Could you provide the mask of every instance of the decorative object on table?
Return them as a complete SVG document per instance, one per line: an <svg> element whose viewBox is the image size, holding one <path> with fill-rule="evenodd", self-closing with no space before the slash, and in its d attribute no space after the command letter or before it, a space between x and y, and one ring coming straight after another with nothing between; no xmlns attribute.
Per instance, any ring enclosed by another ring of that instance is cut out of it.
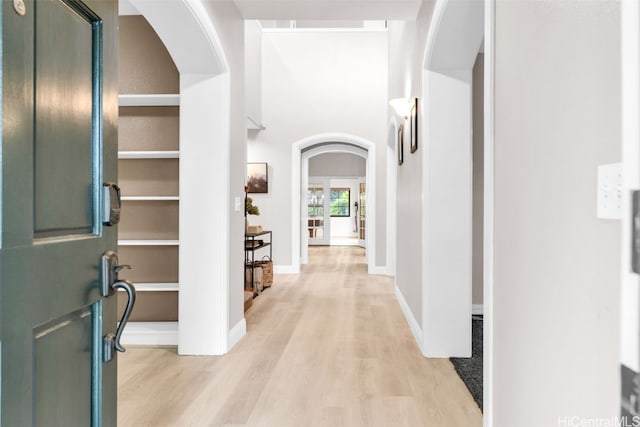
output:
<svg viewBox="0 0 640 427"><path fill-rule="evenodd" d="M248 193L268 193L268 163L247 163L247 181Z"/></svg>
<svg viewBox="0 0 640 427"><path fill-rule="evenodd" d="M401 166L404 162L404 126L401 124L399 127L397 135L397 145L398 161L398 165Z"/></svg>
<svg viewBox="0 0 640 427"><path fill-rule="evenodd" d="M245 233L257 233L262 231L262 227L258 225L254 225L252 226L248 224L247 215L256 215L256 216L260 215L259 208L253 204L252 198L248 197L248 185L245 185L244 189L245 195ZM250 231L250 227L254 227L261 229L258 231Z"/></svg>
<svg viewBox="0 0 640 427"><path fill-rule="evenodd" d="M273 263L270 257L265 255L261 261L255 261L256 266L261 267L262 271L262 280L261 284L263 288L271 287L273 283Z"/></svg>
<svg viewBox="0 0 640 427"><path fill-rule="evenodd" d="M413 98L413 104L411 109L409 118L410 122L410 150L413 154L418 148L418 98Z"/></svg>
<svg viewBox="0 0 640 427"><path fill-rule="evenodd" d="M247 225L247 230L245 231L249 234L253 234L260 233L263 231L263 227L260 225Z"/></svg>

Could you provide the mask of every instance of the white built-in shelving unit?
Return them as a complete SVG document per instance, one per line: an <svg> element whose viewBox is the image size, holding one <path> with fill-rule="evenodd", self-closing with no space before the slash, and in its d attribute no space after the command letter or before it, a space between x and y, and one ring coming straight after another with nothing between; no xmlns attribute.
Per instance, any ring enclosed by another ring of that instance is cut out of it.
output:
<svg viewBox="0 0 640 427"><path fill-rule="evenodd" d="M178 159L180 156L179 151L175 150L167 150L163 151L119 151L118 155L118 159L122 160L149 159Z"/></svg>
<svg viewBox="0 0 640 427"><path fill-rule="evenodd" d="M121 273L121 277L133 282L138 293L137 301L123 339L124 343L144 345L177 345L177 294L179 290L179 207L180 203L179 184L179 119L180 95L172 92L179 91L179 74L166 49L151 26L140 16L120 17L120 94L118 98L120 110L119 127L119 184L122 190L122 213L119 228L118 252L121 263L131 265L132 269Z"/></svg>

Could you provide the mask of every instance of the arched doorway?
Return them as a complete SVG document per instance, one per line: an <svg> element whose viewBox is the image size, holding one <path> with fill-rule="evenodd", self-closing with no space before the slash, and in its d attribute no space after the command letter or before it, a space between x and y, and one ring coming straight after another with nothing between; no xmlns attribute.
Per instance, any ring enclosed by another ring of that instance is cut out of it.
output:
<svg viewBox="0 0 640 427"><path fill-rule="evenodd" d="M301 180L302 178L301 188L302 192L309 187L309 161L313 158L325 154L336 153L349 154L357 156L363 159L367 162L368 158L368 151L358 146L344 143L331 143L321 144L323 143L309 147L302 151ZM307 202L303 196L301 199L301 221L302 227L301 232L301 263L305 265L308 261L308 256L309 236L306 232L307 216ZM365 183L368 181L365 175Z"/></svg>
<svg viewBox="0 0 640 427"><path fill-rule="evenodd" d="M366 172L367 188L366 195L368 231L366 256L369 274L378 274L375 264L376 242L376 235L375 230L376 218L376 148L374 143L358 136L337 133L335 134L319 134L302 139L292 144L292 243L293 253L292 262L294 271L299 272L300 264L306 262L307 239L306 228L306 219L303 223L302 209L306 209L306 204L303 208L303 191L308 185L304 178L308 179L308 156L303 156L303 151L318 154L325 152L348 152L362 156L366 151Z"/></svg>
<svg viewBox="0 0 640 427"><path fill-rule="evenodd" d="M209 16L201 2L189 0L165 1L129 0L130 4L150 23L168 50L180 74L180 197L179 220L180 235L179 252L179 298L178 353L185 355L224 354L244 334L244 330L229 334L229 297L230 215L229 211L230 175L230 86L229 67L220 42ZM152 334L163 332L149 330L142 333ZM215 194L220 197L203 197L204 194Z"/></svg>

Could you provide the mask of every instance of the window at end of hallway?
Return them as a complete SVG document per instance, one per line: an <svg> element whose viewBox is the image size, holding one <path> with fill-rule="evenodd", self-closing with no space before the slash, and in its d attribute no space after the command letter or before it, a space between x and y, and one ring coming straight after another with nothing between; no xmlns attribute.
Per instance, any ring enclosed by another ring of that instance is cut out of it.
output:
<svg viewBox="0 0 640 427"><path fill-rule="evenodd" d="M330 193L330 213L331 217L350 217L350 188L331 188Z"/></svg>

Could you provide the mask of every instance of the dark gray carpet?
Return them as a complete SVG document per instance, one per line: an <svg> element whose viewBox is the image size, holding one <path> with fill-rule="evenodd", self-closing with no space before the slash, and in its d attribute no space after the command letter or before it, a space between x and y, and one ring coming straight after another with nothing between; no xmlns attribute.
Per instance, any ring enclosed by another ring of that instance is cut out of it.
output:
<svg viewBox="0 0 640 427"><path fill-rule="evenodd" d="M458 374L465 384L481 410L483 409L482 403L483 397L483 323L482 316L473 316L472 325L472 358L450 358Z"/></svg>

